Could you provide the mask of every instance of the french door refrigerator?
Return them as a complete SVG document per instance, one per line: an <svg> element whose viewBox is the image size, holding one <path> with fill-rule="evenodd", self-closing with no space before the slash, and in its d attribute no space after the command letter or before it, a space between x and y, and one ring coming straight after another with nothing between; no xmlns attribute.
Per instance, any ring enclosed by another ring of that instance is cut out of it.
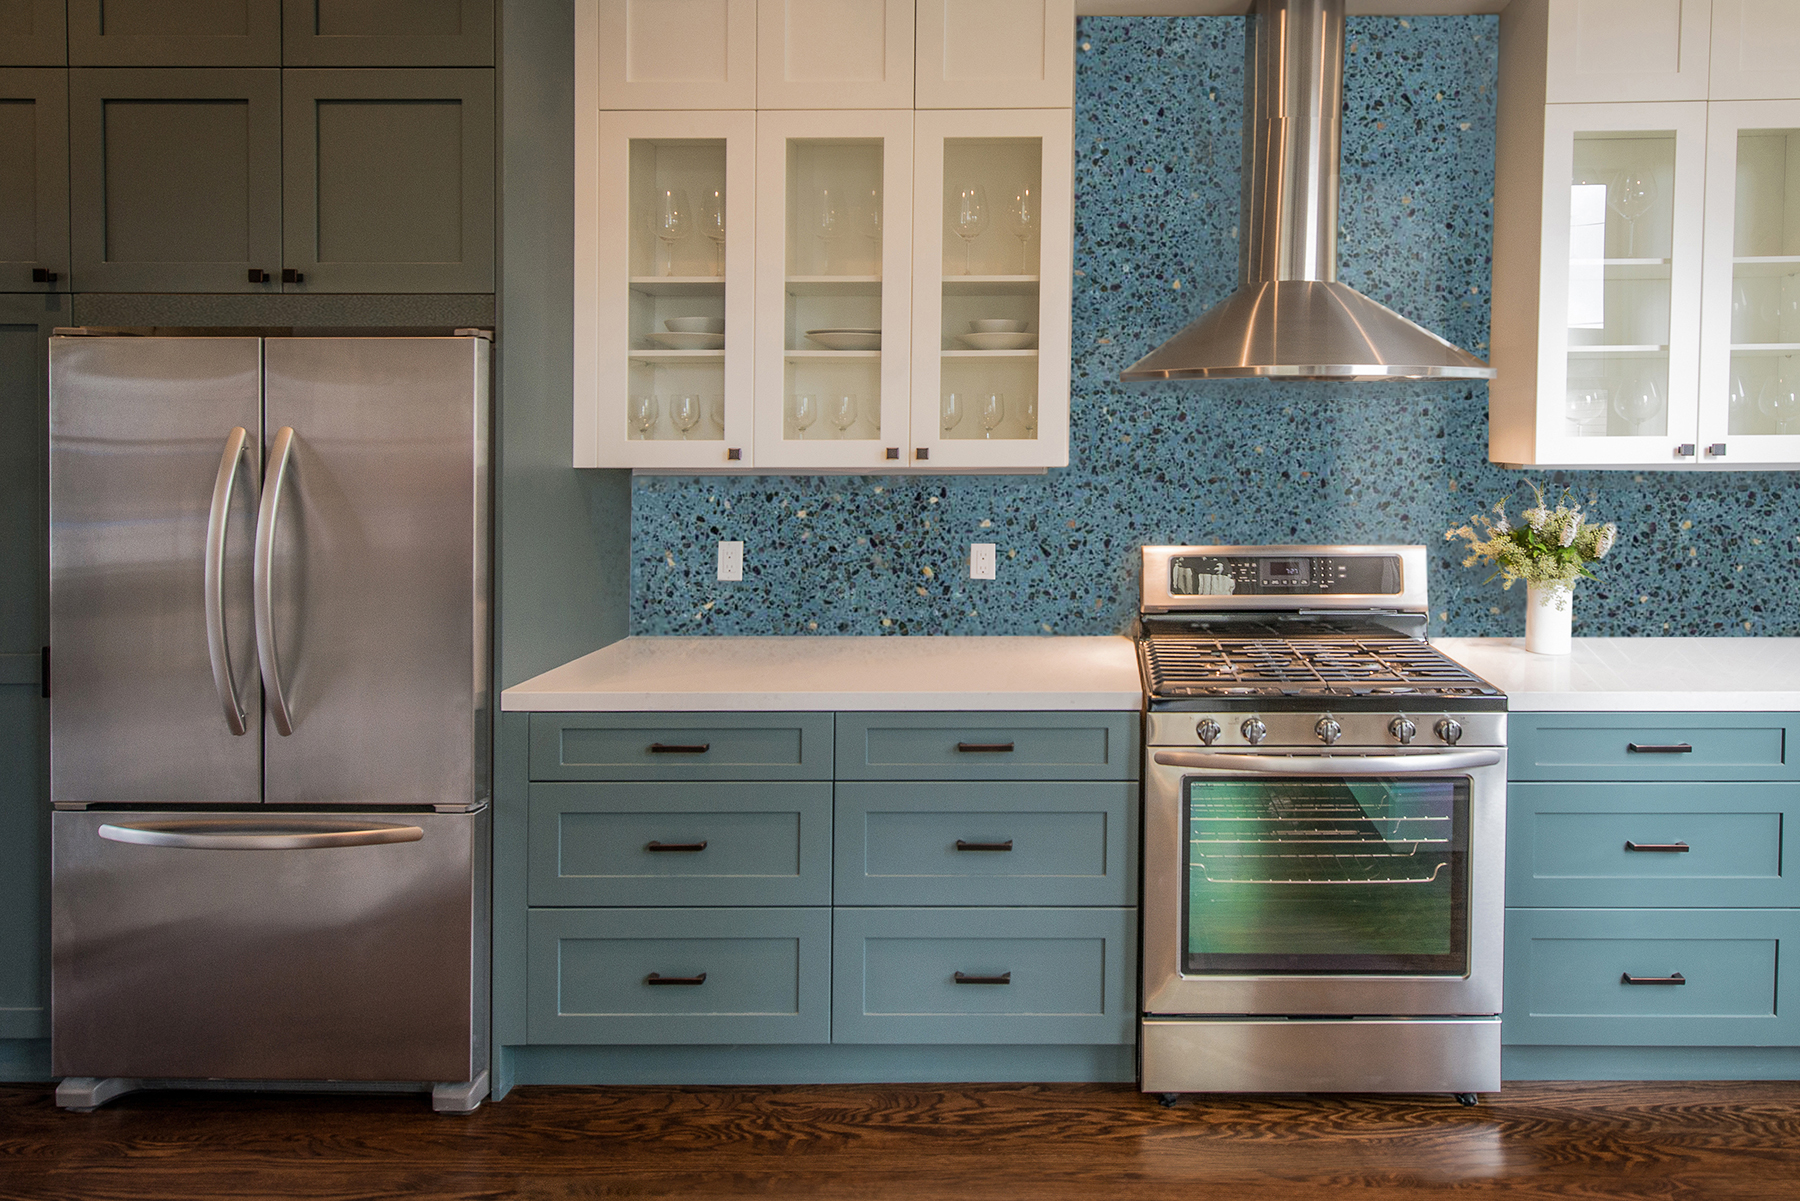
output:
<svg viewBox="0 0 1800 1201"><path fill-rule="evenodd" d="M51 339L51 527L52 1059L60 1105L86 1110L127 1089L172 1082L350 1083L431 1086L437 1109L467 1111L485 1097L489 800L488 339L475 332L444 338L128 337L69 330Z"/></svg>

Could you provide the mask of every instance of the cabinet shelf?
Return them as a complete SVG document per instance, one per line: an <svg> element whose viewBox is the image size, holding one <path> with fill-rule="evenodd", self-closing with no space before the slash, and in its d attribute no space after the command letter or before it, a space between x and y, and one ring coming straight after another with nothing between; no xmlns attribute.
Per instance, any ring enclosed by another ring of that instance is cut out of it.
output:
<svg viewBox="0 0 1800 1201"><path fill-rule="evenodd" d="M943 290L946 295L1031 295L1039 287L1040 277L1036 275L962 275L943 277Z"/></svg>
<svg viewBox="0 0 1800 1201"><path fill-rule="evenodd" d="M629 278L629 287L633 291L652 296L702 296L718 294L724 289L725 277L709 276L634 276Z"/></svg>
<svg viewBox="0 0 1800 1201"><path fill-rule="evenodd" d="M1647 345L1596 345L1570 346L1567 353L1572 357L1600 357L1604 356L1630 358L1647 358L1666 357L1670 351L1667 345Z"/></svg>
<svg viewBox="0 0 1800 1201"><path fill-rule="evenodd" d="M633 361L654 362L666 362L671 361L692 363L707 362L723 362L725 355L725 350L693 350L648 349L628 351L628 358Z"/></svg>
<svg viewBox="0 0 1800 1201"><path fill-rule="evenodd" d="M877 275L855 276L789 276L786 281L787 295L801 297L858 296L879 296L881 289L881 277Z"/></svg>
<svg viewBox="0 0 1800 1201"><path fill-rule="evenodd" d="M1733 258L1733 275L1738 278L1777 277L1790 274L1800 273L1800 256L1743 256Z"/></svg>
<svg viewBox="0 0 1800 1201"><path fill-rule="evenodd" d="M1789 355L1800 353L1800 343L1748 343L1746 344L1732 344L1730 350L1733 355L1753 355L1770 356Z"/></svg>
<svg viewBox="0 0 1800 1201"><path fill-rule="evenodd" d="M859 359L880 359L882 350L788 350L783 355L788 361L801 360L836 360Z"/></svg>
<svg viewBox="0 0 1800 1201"><path fill-rule="evenodd" d="M1005 358L1036 359L1039 353L1037 349L1026 349L1022 350L945 350L941 352L943 358Z"/></svg>
<svg viewBox="0 0 1800 1201"><path fill-rule="evenodd" d="M1618 280L1668 280L1671 274L1671 260L1667 258L1618 258L1614 259L1570 259L1570 267L1600 268L1604 278Z"/></svg>

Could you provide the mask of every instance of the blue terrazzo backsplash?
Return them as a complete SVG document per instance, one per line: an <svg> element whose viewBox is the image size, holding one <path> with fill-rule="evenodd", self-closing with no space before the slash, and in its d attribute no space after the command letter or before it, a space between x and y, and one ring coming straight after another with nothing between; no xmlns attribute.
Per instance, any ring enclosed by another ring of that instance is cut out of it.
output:
<svg viewBox="0 0 1800 1201"><path fill-rule="evenodd" d="M1597 518L1618 521L1623 539L1577 596L1575 633L1589 636L1739 634L1800 636L1800 476L1790 473L1509 472L1486 462L1486 386L1452 382L1356 384L1244 381L1122 386L1116 374L1236 286L1243 59L1241 18L1085 18L1078 22L1071 467L1042 476L638 478L632 498L632 632L642 634L1102 634L1124 630L1137 605L1137 547L1163 543L1423 543L1431 548L1432 635L1516 635L1523 630L1523 588L1505 592L1470 567L1442 533L1502 494L1523 495L1525 478L1569 486ZM1340 228L1340 278L1477 354L1487 355L1498 27L1494 16L1349 19ZM745 580L717 583L714 544L724 538L746 542ZM997 543L998 579L967 580L967 544Z"/></svg>

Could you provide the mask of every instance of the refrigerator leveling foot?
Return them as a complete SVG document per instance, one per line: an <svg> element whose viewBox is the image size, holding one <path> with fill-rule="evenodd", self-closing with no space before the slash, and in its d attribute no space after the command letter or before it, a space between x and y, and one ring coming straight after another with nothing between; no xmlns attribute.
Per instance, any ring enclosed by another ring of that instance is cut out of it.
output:
<svg viewBox="0 0 1800 1201"><path fill-rule="evenodd" d="M1171 1108L1175 1106L1179 1100L1180 1094L1172 1092L1166 1092L1159 1095L1159 1104L1165 1108Z"/></svg>
<svg viewBox="0 0 1800 1201"><path fill-rule="evenodd" d="M1472 1107L1478 1104L1478 1095L1474 1093L1456 1093L1454 1096L1458 1103L1465 1107Z"/></svg>
<svg viewBox="0 0 1800 1201"><path fill-rule="evenodd" d="M125 1093L135 1091L141 1087L143 1082L136 1078L114 1077L99 1078L91 1077L68 1077L59 1082L55 1091L55 1103L60 1108L76 1112L89 1112Z"/></svg>
<svg viewBox="0 0 1800 1201"><path fill-rule="evenodd" d="M435 1112L465 1114L474 1112L488 1095L489 1089L488 1071L484 1070L468 1082L436 1084L432 1089L432 1107Z"/></svg>

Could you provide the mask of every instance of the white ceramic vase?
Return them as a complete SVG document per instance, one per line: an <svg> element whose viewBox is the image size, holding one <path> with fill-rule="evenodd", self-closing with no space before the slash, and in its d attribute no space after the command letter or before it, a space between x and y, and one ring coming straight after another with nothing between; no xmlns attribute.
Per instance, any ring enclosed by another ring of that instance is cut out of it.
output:
<svg viewBox="0 0 1800 1201"><path fill-rule="evenodd" d="M1528 584L1526 631L1526 648L1528 652L1545 655L1568 655L1572 648L1573 589L1564 586Z"/></svg>

